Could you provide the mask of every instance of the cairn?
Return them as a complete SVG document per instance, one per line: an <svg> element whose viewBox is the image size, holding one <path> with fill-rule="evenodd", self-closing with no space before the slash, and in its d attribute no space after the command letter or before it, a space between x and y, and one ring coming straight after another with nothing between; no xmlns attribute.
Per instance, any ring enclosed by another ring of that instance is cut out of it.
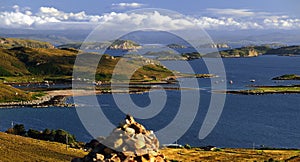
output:
<svg viewBox="0 0 300 162"><path fill-rule="evenodd" d="M159 148L159 142L152 130L146 130L144 126L136 122L132 116L127 115L124 121L121 122L119 126L112 131L108 137L104 137L92 140L91 142L87 144L91 149L88 155L83 158L79 159L73 159L74 162L78 161L85 162L93 161L108 162L162 162L166 161L164 155L158 152Z"/></svg>

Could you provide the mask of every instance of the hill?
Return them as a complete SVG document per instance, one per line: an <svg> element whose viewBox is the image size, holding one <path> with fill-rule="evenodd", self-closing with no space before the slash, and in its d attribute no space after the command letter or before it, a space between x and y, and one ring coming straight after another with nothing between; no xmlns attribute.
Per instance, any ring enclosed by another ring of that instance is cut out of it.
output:
<svg viewBox="0 0 300 162"><path fill-rule="evenodd" d="M62 161L71 161L75 157L81 157L86 154L84 151L76 149L70 148L66 149L66 145L59 143L55 142L51 142L33 139L15 135L8 134L0 132L0 161L51 161L55 162Z"/></svg>
<svg viewBox="0 0 300 162"><path fill-rule="evenodd" d="M219 53L221 56L222 57L254 57L258 56L262 54L264 54L271 49L269 46L247 46L245 47L237 48L225 50L220 51ZM208 56L208 57L216 55L216 53L210 53L204 56Z"/></svg>
<svg viewBox="0 0 300 162"><path fill-rule="evenodd" d="M300 55L300 46L287 46L285 47L281 47L276 49L272 49L267 51L266 54L281 55Z"/></svg>
<svg viewBox="0 0 300 162"><path fill-rule="evenodd" d="M3 38L3 40L11 42L3 44L11 45L11 48L0 46L0 77L5 80L8 77L16 77L16 79L24 78L32 75L35 78L47 78L55 77L70 78L72 75L74 63L77 56L97 59L99 55L92 53L82 53L82 51L72 48L53 48L47 45L48 43L30 40ZM113 57L107 55L103 55L102 59L101 59L97 69L96 80L109 81L112 75L115 66L121 59L124 66L138 69L133 76L132 80L142 80L146 78L156 78L154 80L161 80L165 79L173 73L158 63L146 58L136 58L138 59ZM139 48L140 46L134 42L130 41L118 40L112 44L111 48L116 49L124 49ZM90 63L87 60L80 65L85 67L89 67ZM16 41L20 46L15 47L12 42ZM29 45L31 47L24 47ZM121 73L116 75L122 75Z"/></svg>
<svg viewBox="0 0 300 162"><path fill-rule="evenodd" d="M261 55L288 55L286 56L300 55L300 46L296 45L290 46L286 46L274 44L266 44L268 45L254 46L249 46L238 48L223 50L219 52L222 58L223 57L253 57ZM205 56L211 57L212 56L216 56L216 53L210 53Z"/></svg>
<svg viewBox="0 0 300 162"><path fill-rule="evenodd" d="M106 42L86 42L80 43L82 42L64 44L63 45L59 45L58 48L72 48L86 50L92 50L103 49L107 47L109 48L107 49L118 50L132 50L141 48L141 46L137 43L133 41L129 40L114 40L116 41Z"/></svg>
<svg viewBox="0 0 300 162"><path fill-rule="evenodd" d="M18 47L12 47L14 48L6 49L0 48L0 57L2 58L0 61L0 76L14 76L35 75L72 75L72 69L77 53L76 51L65 50L52 48L40 48Z"/></svg>
<svg viewBox="0 0 300 162"><path fill-rule="evenodd" d="M29 100L33 97L32 94L28 93L25 92L19 89L15 88L11 86L0 83L0 102L9 102L24 101Z"/></svg>

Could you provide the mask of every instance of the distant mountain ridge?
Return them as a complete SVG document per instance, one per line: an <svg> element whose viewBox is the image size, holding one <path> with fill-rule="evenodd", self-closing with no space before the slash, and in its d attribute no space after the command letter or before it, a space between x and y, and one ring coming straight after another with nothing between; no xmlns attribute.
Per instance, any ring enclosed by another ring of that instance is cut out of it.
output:
<svg viewBox="0 0 300 162"><path fill-rule="evenodd" d="M51 43L45 42L34 40L23 39L15 38L6 38L0 37L0 47L8 49L9 48L17 47L21 47L38 48L46 48L51 49L56 48Z"/></svg>
<svg viewBox="0 0 300 162"><path fill-rule="evenodd" d="M237 48L226 50L219 51L219 53L221 56L222 57L255 57L261 55L300 55L300 45L285 46L276 48L277 46L274 47L269 45L263 45L259 46L249 46L238 48ZM212 56L216 54L217 53L210 53L205 56Z"/></svg>
<svg viewBox="0 0 300 162"><path fill-rule="evenodd" d="M108 48L108 49L117 50L131 50L140 49L142 46L135 42L131 40L114 40L116 41L108 42L84 42L70 43L57 46L59 48L72 48L86 50L96 50Z"/></svg>

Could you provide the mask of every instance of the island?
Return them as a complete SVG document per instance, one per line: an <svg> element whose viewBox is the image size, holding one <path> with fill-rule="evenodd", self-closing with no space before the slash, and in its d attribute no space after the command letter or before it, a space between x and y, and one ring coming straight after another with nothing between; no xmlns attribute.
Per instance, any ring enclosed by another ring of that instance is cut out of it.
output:
<svg viewBox="0 0 300 162"><path fill-rule="evenodd" d="M272 49L268 46L248 46L244 47L238 48L223 50L219 51L219 53L213 52L214 53L209 53L203 56L206 57L213 57L218 56L218 53L221 57L228 58L246 57L256 57L260 55L265 54L268 50Z"/></svg>
<svg viewBox="0 0 300 162"><path fill-rule="evenodd" d="M284 75L272 78L272 80L300 80L300 75L292 74L286 74Z"/></svg>
<svg viewBox="0 0 300 162"><path fill-rule="evenodd" d="M294 45L290 46L286 46L274 49L271 49L266 52L266 54L280 55L283 56L293 56L300 55L300 46L298 45Z"/></svg>
<svg viewBox="0 0 300 162"><path fill-rule="evenodd" d="M253 95L271 94L285 94L300 93L300 85L287 85L285 86L253 86L253 89L239 90L234 90L226 91L226 93L233 94Z"/></svg>
<svg viewBox="0 0 300 162"><path fill-rule="evenodd" d="M172 43L173 44L169 44L166 46L173 49L184 48L188 48L186 46L178 44Z"/></svg>

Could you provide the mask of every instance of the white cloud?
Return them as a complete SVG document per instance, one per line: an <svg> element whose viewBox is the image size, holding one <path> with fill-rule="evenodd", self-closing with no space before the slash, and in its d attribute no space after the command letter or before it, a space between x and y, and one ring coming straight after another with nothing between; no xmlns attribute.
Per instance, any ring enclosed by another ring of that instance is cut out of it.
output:
<svg viewBox="0 0 300 162"><path fill-rule="evenodd" d="M248 9L224 9L212 8L208 8L207 11L217 14L225 16L226 15L234 16L238 17L249 16L253 16L257 14L258 13L253 12Z"/></svg>
<svg viewBox="0 0 300 162"><path fill-rule="evenodd" d="M144 28L149 27L149 26L167 30L173 30L192 29L196 27L201 27L205 29L222 30L256 29L300 29L300 18L294 18L284 15L271 15L260 13L261 17L254 18L250 15L257 14L249 10L239 9L241 10L231 9L223 10L208 9L220 13L227 13L228 16L203 16L197 17L179 16L170 14L166 14L156 11L121 13L112 12L101 15L91 15L87 14L83 11L75 13L61 11L52 7L41 7L37 13L33 13L29 8L25 9L18 6L14 6L14 11L4 11L0 12L0 28L22 28L45 29L64 29L75 28L80 29L93 28L98 24L105 24L108 26L118 28L133 28L137 26ZM234 13L241 15L238 17L230 15Z"/></svg>
<svg viewBox="0 0 300 162"><path fill-rule="evenodd" d="M135 3L114 3L112 4L112 8L118 9L133 8L139 8L143 6L144 6L144 4L133 2Z"/></svg>

